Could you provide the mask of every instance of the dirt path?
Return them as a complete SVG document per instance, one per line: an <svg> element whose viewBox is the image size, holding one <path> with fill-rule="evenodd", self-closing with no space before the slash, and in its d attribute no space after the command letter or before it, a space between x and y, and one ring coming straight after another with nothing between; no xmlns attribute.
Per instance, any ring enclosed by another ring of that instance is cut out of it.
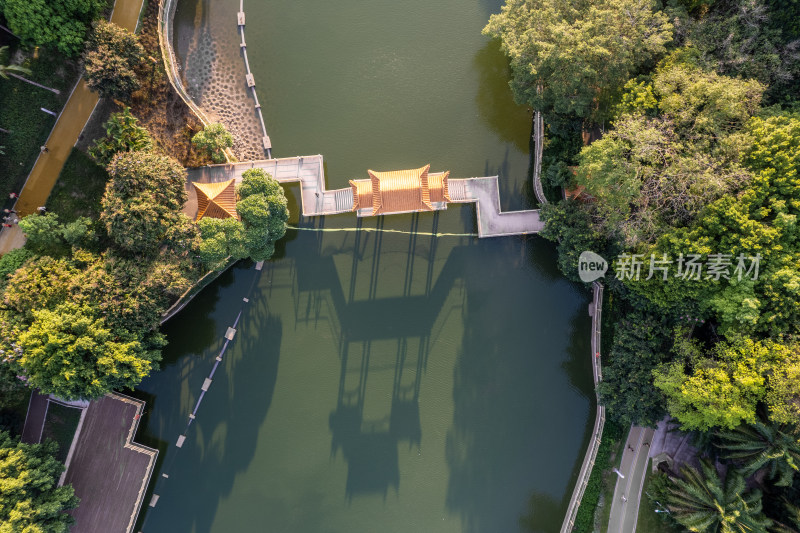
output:
<svg viewBox="0 0 800 533"><path fill-rule="evenodd" d="M47 151L40 153L14 207L21 217L35 212L39 206L44 206L63 167L84 126L90 117L98 101L98 95L90 90L82 78L75 87L60 115L46 142ZM112 22L131 31L135 31L144 0L116 0L111 18ZM0 254L22 246L25 238L17 225L0 233Z"/></svg>

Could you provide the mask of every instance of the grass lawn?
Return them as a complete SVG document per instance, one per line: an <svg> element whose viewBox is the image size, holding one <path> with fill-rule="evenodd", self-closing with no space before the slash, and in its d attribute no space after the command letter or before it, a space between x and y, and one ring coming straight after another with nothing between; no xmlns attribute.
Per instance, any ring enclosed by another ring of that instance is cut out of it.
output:
<svg viewBox="0 0 800 533"><path fill-rule="evenodd" d="M655 507L645 493L643 492L639 508L636 531L644 533L678 533L684 530L675 526L669 522L659 513L655 513ZM644 485L644 489L646 492L653 475L651 471L652 459L648 464Z"/></svg>
<svg viewBox="0 0 800 533"><path fill-rule="evenodd" d="M100 210L100 204L108 179L108 175L104 168L96 164L87 154L77 149L73 148L47 201L48 210L57 214L62 222L70 222L81 216L86 216L95 220L99 218Z"/></svg>
<svg viewBox="0 0 800 533"><path fill-rule="evenodd" d="M28 57L22 64L33 72L25 77L40 84L60 90L60 94L39 88L12 77L7 80L0 78L0 128L10 131L10 133L0 132L0 146L4 146L4 155L0 156L0 204L8 198L8 192L19 191L31 169L57 118L41 111L42 107L56 113L60 112L78 78L79 73L77 62L53 51L39 49L38 58ZM10 43L10 53L14 53L18 47L18 43Z"/></svg>
<svg viewBox="0 0 800 533"><path fill-rule="evenodd" d="M43 429L42 440L49 438L57 442L59 447L56 457L61 463L65 462L76 430L80 419L81 409L66 406L50 401L47 412Z"/></svg>

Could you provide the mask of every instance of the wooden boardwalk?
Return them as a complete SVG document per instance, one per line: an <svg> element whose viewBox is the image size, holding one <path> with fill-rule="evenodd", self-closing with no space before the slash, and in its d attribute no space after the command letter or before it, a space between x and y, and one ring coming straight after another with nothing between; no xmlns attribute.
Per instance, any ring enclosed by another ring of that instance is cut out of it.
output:
<svg viewBox="0 0 800 533"><path fill-rule="evenodd" d="M281 183L301 183L301 213L307 217L331 215L352 212L353 196L350 188L331 190L325 188L323 157L319 155L295 157L206 166L188 171L189 182L211 183L224 181L234 178L239 181L244 171L253 168L262 168ZM452 203L476 203L479 238L538 233L545 225L540 219L538 210L502 212L500 208L498 176L464 179L452 179L448 181ZM193 218L197 210L196 194L193 187L188 187L189 200L184 212Z"/></svg>

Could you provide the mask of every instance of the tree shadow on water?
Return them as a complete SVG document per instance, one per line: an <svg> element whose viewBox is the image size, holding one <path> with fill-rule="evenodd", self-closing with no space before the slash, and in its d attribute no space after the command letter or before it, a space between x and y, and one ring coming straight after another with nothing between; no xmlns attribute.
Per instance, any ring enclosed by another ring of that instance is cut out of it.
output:
<svg viewBox="0 0 800 533"><path fill-rule="evenodd" d="M551 316L562 316L577 303L569 296L562 304L539 300L563 294L562 290L542 291L525 264L529 259L525 248L534 244L527 242L522 247L519 266L509 265L509 253L483 254L496 258L468 271L465 287L467 291L462 348L455 365L453 392L454 405L453 422L448 431L445 450L449 473L446 501L448 510L461 518L464 533L502 533L519 531L523 523L532 526L531 531L557 531L566 506L563 495L572 490L566 486L577 446L572 434L574 428L564 417L571 417L576 408L580 411L583 402L571 391L562 366L551 358L560 356L566 342L562 335L574 335L573 328L586 325L579 321L571 328L552 330ZM543 311L545 305L559 305L559 311Z"/></svg>
<svg viewBox="0 0 800 533"><path fill-rule="evenodd" d="M499 40L492 39L476 53L473 62L473 67L478 73L480 81L476 101L481 117L486 124L504 142L513 144L520 152L527 153L529 148L529 137L531 129L531 114L524 106L517 106L508 83L511 73L508 60L501 50Z"/></svg>
<svg viewBox="0 0 800 533"><path fill-rule="evenodd" d="M182 360L186 354L204 352L216 339L216 321L212 316L220 300L220 294L234 283L237 272L252 265L240 263L224 272L215 280L197 294L187 306L163 325L161 330L167 338L168 346L163 350L161 367L164 368Z"/></svg>
<svg viewBox="0 0 800 533"><path fill-rule="evenodd" d="M563 506L555 501L552 497L543 493L536 492L530 496L528 513L519 519L520 530L532 533L552 533L559 530L562 522L561 517L563 513Z"/></svg>
<svg viewBox="0 0 800 533"><path fill-rule="evenodd" d="M157 476L167 472L171 479L157 479L157 489L163 499L155 509L146 509L151 530L209 532L214 521L220 502L230 497L236 478L248 469L255 456L259 430L269 411L277 378L283 324L278 317L270 314L266 300L260 289L255 289L238 328L234 343L230 345L197 414L197 418L189 429L184 446L180 450L174 446L175 440L171 438L168 444L157 442L169 471L156 471ZM190 406L194 406L199 390L199 384L209 370L219 350L213 350L203 359L207 372L193 372L189 386L193 396ZM191 478L193 483L180 482L171 486L171 480L183 476ZM191 489L181 494L169 489L188 485ZM177 401L167 400L166 405L178 405ZM174 418L175 412L163 414Z"/></svg>

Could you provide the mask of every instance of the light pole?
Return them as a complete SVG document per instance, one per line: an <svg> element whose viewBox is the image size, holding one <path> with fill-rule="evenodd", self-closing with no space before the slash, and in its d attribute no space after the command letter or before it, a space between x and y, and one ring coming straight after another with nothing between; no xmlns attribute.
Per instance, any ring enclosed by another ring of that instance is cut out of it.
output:
<svg viewBox="0 0 800 533"><path fill-rule="evenodd" d="M625 476L615 467L612 469L614 473L618 475L619 478L624 479L625 479Z"/></svg>

